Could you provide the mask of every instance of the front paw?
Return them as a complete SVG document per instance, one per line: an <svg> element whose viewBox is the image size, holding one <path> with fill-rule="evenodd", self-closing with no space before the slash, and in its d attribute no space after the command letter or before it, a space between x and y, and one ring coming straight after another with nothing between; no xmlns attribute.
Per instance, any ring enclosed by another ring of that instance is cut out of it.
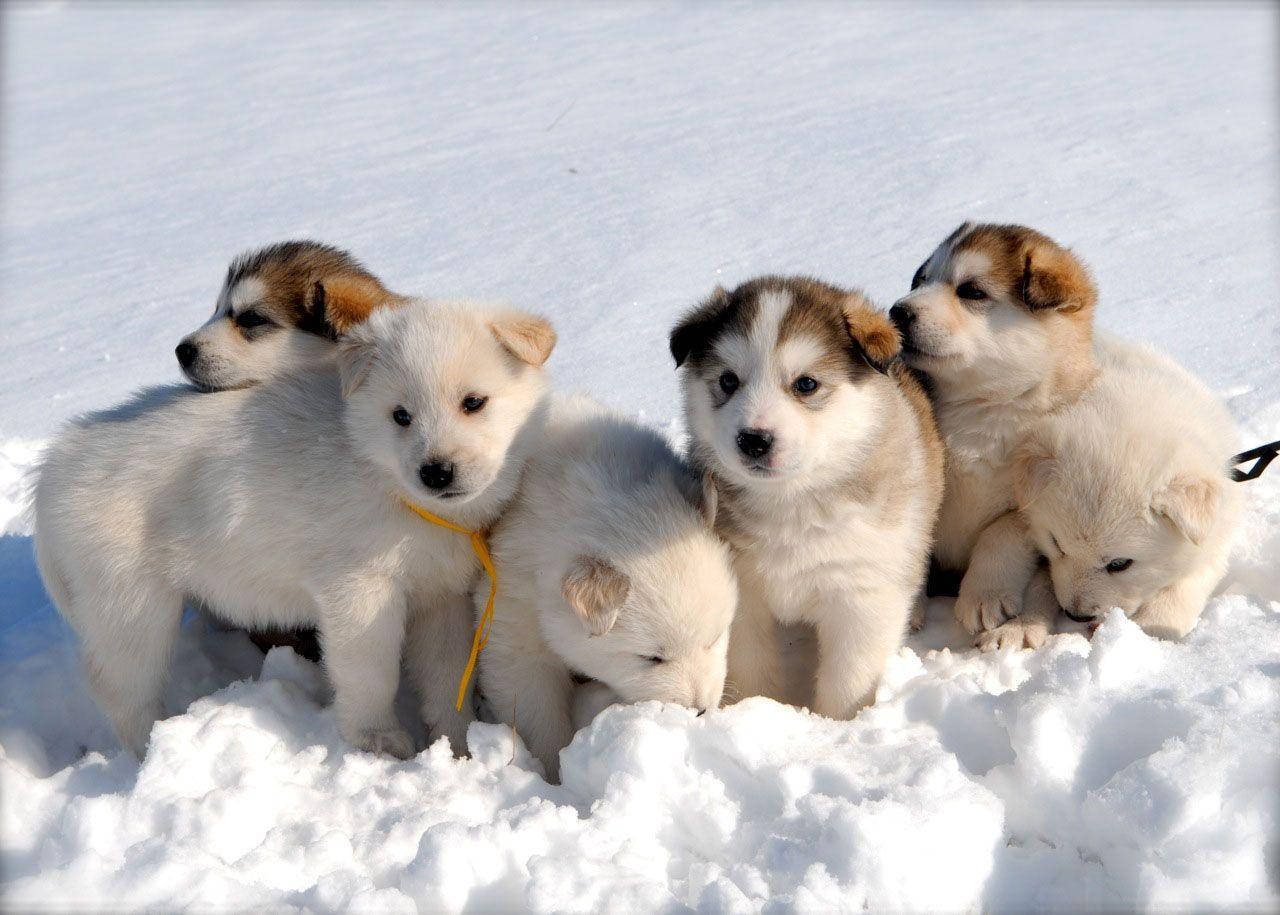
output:
<svg viewBox="0 0 1280 915"><path fill-rule="evenodd" d="M969 592L962 588L954 608L957 622L968 634L975 635L980 632L994 630L1020 614L1022 609L1021 601L1012 594L997 591Z"/></svg>
<svg viewBox="0 0 1280 915"><path fill-rule="evenodd" d="M382 756L390 756L402 760L411 758L417 754L413 739L407 731L399 727L390 728L374 728L362 730L349 741L360 750Z"/></svg>
<svg viewBox="0 0 1280 915"><path fill-rule="evenodd" d="M1024 648L1035 650L1043 645L1048 636L1048 627L1041 623L1027 623L1018 617L992 629L978 633L974 642L975 646L984 652L1006 649L1018 650Z"/></svg>

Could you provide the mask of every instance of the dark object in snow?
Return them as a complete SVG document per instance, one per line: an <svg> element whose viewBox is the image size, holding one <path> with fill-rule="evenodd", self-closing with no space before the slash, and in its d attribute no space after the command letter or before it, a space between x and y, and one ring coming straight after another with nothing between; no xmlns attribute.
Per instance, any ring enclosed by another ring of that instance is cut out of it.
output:
<svg viewBox="0 0 1280 915"><path fill-rule="evenodd" d="M313 628L290 629L269 629L249 631L250 640L265 654L273 647L289 647L302 657L313 662L320 662L321 653L317 630Z"/></svg>
<svg viewBox="0 0 1280 915"><path fill-rule="evenodd" d="M1233 457L1230 462L1232 466L1231 477L1236 482L1243 482L1255 479L1263 473L1267 467L1280 453L1280 441L1276 441L1246 451ZM1235 466L1249 461L1257 461L1247 471L1239 469Z"/></svg>

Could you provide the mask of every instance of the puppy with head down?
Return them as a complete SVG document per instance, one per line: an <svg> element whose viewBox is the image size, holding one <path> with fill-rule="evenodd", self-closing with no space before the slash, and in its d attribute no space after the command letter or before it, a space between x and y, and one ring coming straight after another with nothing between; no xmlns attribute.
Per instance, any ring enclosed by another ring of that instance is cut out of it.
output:
<svg viewBox="0 0 1280 915"><path fill-rule="evenodd" d="M660 435L581 397L554 400L543 434L532 451L518 495L492 532L491 549L500 582L489 639L480 659L480 688L499 720L512 723L552 780L558 777L559 753L572 739L575 718L588 720L604 701L662 700L704 711L718 706L724 684L726 648L737 595L726 549L711 529L716 499L674 453ZM596 682L584 691L574 683L584 677ZM477 610L483 609L488 589L480 589Z"/></svg>
<svg viewBox="0 0 1280 915"><path fill-rule="evenodd" d="M973 635L996 628L1022 611L1024 593L1036 565L1036 550L1016 509L1012 481L1013 456L1031 426L1075 401L1098 375L1092 325L1097 292L1087 270L1075 255L1041 233L1023 226L964 223L951 233L915 272L911 290L889 312L903 337L903 359L928 376L935 414L947 455L945 495L938 520L933 556L942 569L965 573L954 609L960 625Z"/></svg>
<svg viewBox="0 0 1280 915"><path fill-rule="evenodd" d="M1033 426L1014 458L1014 492L1034 541L1048 561L1057 602L1072 619L1088 623L1117 606L1152 635L1177 639L1191 630L1212 591L1224 575L1241 507L1240 489L1228 476L1228 462L1237 445L1235 426L1222 404L1195 378L1158 351L1112 341L1103 356L1101 376L1079 400ZM1026 625L1041 625L1034 617Z"/></svg>
<svg viewBox="0 0 1280 915"><path fill-rule="evenodd" d="M736 695L787 699L775 623L809 625L816 632L819 652L811 707L820 714L846 720L872 700L888 657L901 646L912 609L921 601L929 546L942 487L942 453L925 393L909 369L896 360L900 340L892 324L859 293L801 277L761 277L729 290L719 289L681 321L670 335L671 352L680 368L692 457L714 481L719 501L717 528L732 547L741 598L730 641L729 682Z"/></svg>

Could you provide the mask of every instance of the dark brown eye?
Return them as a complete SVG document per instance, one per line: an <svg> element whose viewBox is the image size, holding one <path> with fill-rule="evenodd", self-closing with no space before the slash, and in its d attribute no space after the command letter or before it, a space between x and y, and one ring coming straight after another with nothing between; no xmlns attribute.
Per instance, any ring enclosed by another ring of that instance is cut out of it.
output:
<svg viewBox="0 0 1280 915"><path fill-rule="evenodd" d="M1105 567L1108 573L1113 574L1123 572L1132 566L1133 562L1132 558L1121 558L1114 559L1107 563Z"/></svg>
<svg viewBox="0 0 1280 915"><path fill-rule="evenodd" d="M725 371L719 377L718 382L721 389L726 395L732 395L739 387L740 381L737 375L731 371Z"/></svg>
<svg viewBox="0 0 1280 915"><path fill-rule="evenodd" d="M392 417L394 422L403 427L408 427L412 422L412 415L405 409L401 406L397 406L392 412Z"/></svg>
<svg viewBox="0 0 1280 915"><path fill-rule="evenodd" d="M269 319L257 312L252 310L246 310L235 316L235 320L236 325L242 328L252 328L267 325L272 323Z"/></svg>
<svg viewBox="0 0 1280 915"><path fill-rule="evenodd" d="M957 286L956 292L959 297L966 300L975 301L985 300L989 296L977 284L972 281L967 281Z"/></svg>
<svg viewBox="0 0 1280 915"><path fill-rule="evenodd" d="M478 412L486 405L488 398L476 395L468 395L463 400L461 406L464 413L470 414Z"/></svg>
<svg viewBox="0 0 1280 915"><path fill-rule="evenodd" d="M819 386L819 382L808 375L798 377L793 383L792 387L795 392L803 396L808 395L816 391Z"/></svg>

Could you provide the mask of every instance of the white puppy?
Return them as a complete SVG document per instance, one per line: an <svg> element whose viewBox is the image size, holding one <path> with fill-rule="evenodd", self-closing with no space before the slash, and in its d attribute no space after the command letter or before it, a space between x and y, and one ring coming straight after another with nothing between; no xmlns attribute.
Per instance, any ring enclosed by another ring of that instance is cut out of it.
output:
<svg viewBox="0 0 1280 915"><path fill-rule="evenodd" d="M590 702L575 701L575 674L591 678L626 702L654 699L682 704L704 711L719 704L724 683L726 647L737 594L726 549L713 532L714 492L703 488L660 435L581 397L554 401L544 433L529 460L520 492L491 534L491 548L500 583L491 632L480 662L481 689L498 719L513 724L551 779L558 778L558 753L572 738L574 713L588 720L608 693L589 683ZM487 588L477 593L477 610L483 609Z"/></svg>
<svg viewBox="0 0 1280 915"><path fill-rule="evenodd" d="M1091 622L1112 607L1119 607L1150 634L1177 639L1191 630L1212 591L1224 575L1240 511L1241 491L1228 475L1228 462L1238 446L1235 425L1226 410L1205 386L1161 352L1109 340L1100 349L1101 375L1077 401L1034 426L1017 453L1014 471L1015 492L1033 538L1048 559L1057 600L1071 619ZM1015 620L1012 625L1040 625L1039 619Z"/></svg>
<svg viewBox="0 0 1280 915"><path fill-rule="evenodd" d="M716 526L733 548L740 598L729 651L729 687L740 697L760 694L786 700L775 622L811 624L820 647L812 708L822 715L847 719L872 700L887 659L901 645L913 606L921 601L929 548L942 488L942 452L924 390L897 357L900 339L887 318L856 293L804 278L763 277L728 292L720 288L676 327L671 336L671 352L683 372L684 400L694 459L712 476L720 499Z"/></svg>
<svg viewBox="0 0 1280 915"><path fill-rule="evenodd" d="M1035 565L1036 551L1015 508L1011 478L1012 455L1031 424L1076 399L1098 373L1093 353L1092 320L1097 294L1085 266L1070 252L1039 232L1020 226L964 223L945 239L915 273L911 292L895 304L889 314L902 333L904 360L927 374L938 426L947 450L945 498L938 519L934 558L941 569L965 574L954 609L959 623L971 634L993 629L1022 610L1024 591Z"/></svg>
<svg viewBox="0 0 1280 915"><path fill-rule="evenodd" d="M341 341L337 372L324 368L240 390L201 395L184 388L160 391L73 424L48 449L35 491L36 553L47 590L80 638L89 681L124 745L141 756L156 718L185 597L203 602L237 625L318 626L342 736L358 747L407 757L414 745L393 712L403 644L427 725L461 747L469 713L454 714L453 699L471 638L470 592L480 571L467 536L425 523L402 504L407 499L467 529L492 524L517 487L525 452L542 410L545 362L555 335L544 319L475 305L417 304L378 312Z"/></svg>

